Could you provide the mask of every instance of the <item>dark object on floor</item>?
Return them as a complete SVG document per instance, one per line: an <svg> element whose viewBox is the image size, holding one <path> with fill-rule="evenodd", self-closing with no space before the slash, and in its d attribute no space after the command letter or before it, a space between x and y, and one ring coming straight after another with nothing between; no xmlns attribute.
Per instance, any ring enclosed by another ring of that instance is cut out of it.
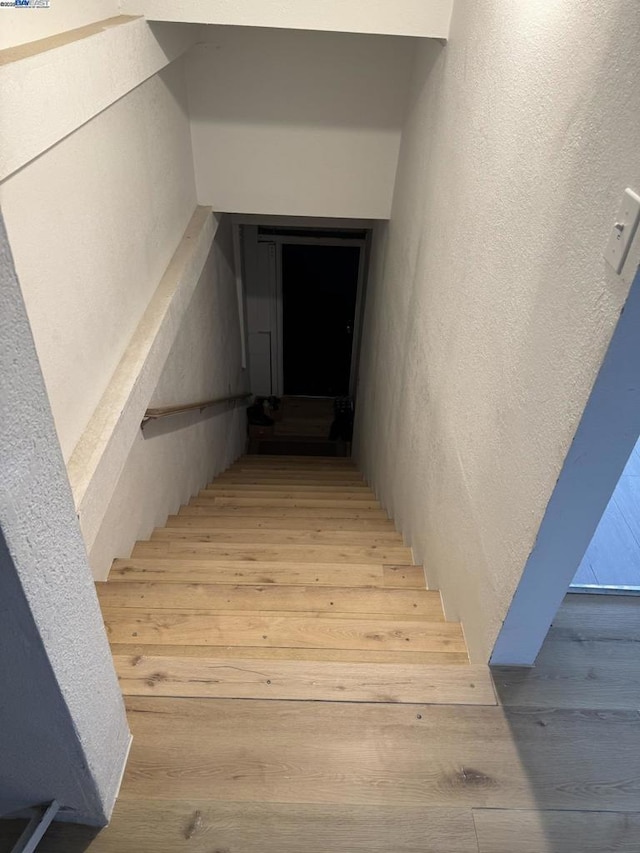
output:
<svg viewBox="0 0 640 853"><path fill-rule="evenodd" d="M274 396L267 397L268 412L265 407L265 413L275 421L281 421L283 417L283 407L281 398Z"/></svg>
<svg viewBox="0 0 640 853"><path fill-rule="evenodd" d="M247 408L247 416L249 425L270 426L274 425L274 419L267 414L265 404L267 398L257 397L254 403Z"/></svg>
<svg viewBox="0 0 640 853"><path fill-rule="evenodd" d="M353 425L354 407L352 397L337 397L334 402L334 419L331 426L329 437L330 441L342 440L347 442L351 442L353 433Z"/></svg>

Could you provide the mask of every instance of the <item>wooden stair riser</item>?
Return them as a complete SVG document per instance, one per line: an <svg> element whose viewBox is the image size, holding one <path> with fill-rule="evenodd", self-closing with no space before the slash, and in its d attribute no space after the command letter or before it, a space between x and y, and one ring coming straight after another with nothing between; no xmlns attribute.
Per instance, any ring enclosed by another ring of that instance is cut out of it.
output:
<svg viewBox="0 0 640 853"><path fill-rule="evenodd" d="M252 464L250 465L263 464L270 467L285 464L296 465L294 464L312 465L334 467L348 467L354 470L358 469L349 457L315 457L288 455L284 457L277 455L265 455L245 455L236 460L235 465Z"/></svg>
<svg viewBox="0 0 640 853"><path fill-rule="evenodd" d="M325 472L332 472L352 476L360 476L360 472L351 464L340 458L320 457L305 457L305 461L284 461L286 457L280 457L278 461L259 461L259 457L251 457L256 461L237 463L226 471L233 473L240 472L247 472L251 473L268 471L273 472L287 472L311 474Z"/></svg>

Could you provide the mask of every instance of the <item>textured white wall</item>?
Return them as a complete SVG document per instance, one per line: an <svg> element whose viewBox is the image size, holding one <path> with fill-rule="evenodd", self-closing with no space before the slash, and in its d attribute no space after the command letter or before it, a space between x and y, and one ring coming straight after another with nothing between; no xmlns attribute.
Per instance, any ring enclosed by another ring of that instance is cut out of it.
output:
<svg viewBox="0 0 640 853"><path fill-rule="evenodd" d="M188 57L188 81L194 157L199 203L230 212L313 216L383 218L389 215L414 40L401 38L227 27L202 28L206 41L192 49Z"/></svg>
<svg viewBox="0 0 640 853"><path fill-rule="evenodd" d="M230 408L226 405L210 409L202 414L195 412L148 424L138 435L129 455L91 553L91 563L96 576L105 577L115 556L128 557L136 539L147 537L155 526L163 525L167 517L235 459L243 451L246 434L245 407ZM150 405L154 406L177 405L246 391L244 373L241 368L240 332L230 223L227 217L222 217L211 252L181 326Z"/></svg>
<svg viewBox="0 0 640 853"><path fill-rule="evenodd" d="M63 452L67 461L100 399L184 231L196 204L182 63L178 61L157 74L0 185L0 198Z"/></svg>
<svg viewBox="0 0 640 853"><path fill-rule="evenodd" d="M57 799L63 808L62 818L103 825L110 814L127 753L129 736L123 705L66 474L26 313L0 216L0 482L0 685L0 814Z"/></svg>
<svg viewBox="0 0 640 853"><path fill-rule="evenodd" d="M447 38L453 0L388 0L324 0L320 3L315 0L225 0L121 0L121 11L127 14L144 14L149 20L180 21L214 24L287 28L291 29L390 34L442 38Z"/></svg>
<svg viewBox="0 0 640 853"><path fill-rule="evenodd" d="M637 50L640 8L635 0L581 2L572 0L527 3L492 0L455 5L448 46L419 45L389 229L378 233L372 285L369 292L359 402L357 451L366 473L426 567L429 585L441 588L449 618L462 618L473 658L486 661L509 606L630 284L612 273L601 257L624 187L640 188L640 55Z"/></svg>
<svg viewBox="0 0 640 853"><path fill-rule="evenodd" d="M0 8L0 50L33 41L53 36L65 31L81 27L119 14L119 0L52 0L49 9L10 8L8 7Z"/></svg>

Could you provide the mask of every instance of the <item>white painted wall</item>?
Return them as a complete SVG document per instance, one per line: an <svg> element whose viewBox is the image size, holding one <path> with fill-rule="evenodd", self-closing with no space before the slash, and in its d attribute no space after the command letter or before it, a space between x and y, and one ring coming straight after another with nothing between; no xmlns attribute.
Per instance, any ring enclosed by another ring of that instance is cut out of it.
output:
<svg viewBox="0 0 640 853"><path fill-rule="evenodd" d="M119 16L69 33L0 52L0 182L27 164L176 59L195 43L199 28L184 24L148 24L144 19Z"/></svg>
<svg viewBox="0 0 640 853"><path fill-rule="evenodd" d="M184 231L196 204L182 63L177 61L131 92L0 185L0 199L64 456L67 461L90 419Z"/></svg>
<svg viewBox="0 0 640 853"><path fill-rule="evenodd" d="M66 474L20 289L0 217L0 480L0 685L0 815L56 799L62 806L60 818L101 825L110 817L130 741L123 705Z"/></svg>
<svg viewBox="0 0 640 853"><path fill-rule="evenodd" d="M67 464L67 468L81 528L88 551L92 549L117 483L138 433L143 419L211 249L218 225L209 208L197 207L181 240L90 421Z"/></svg>
<svg viewBox="0 0 640 853"><path fill-rule="evenodd" d="M194 158L199 202L229 212L311 216L382 218L389 216L414 41L402 38L228 27L203 28L205 42L194 47L188 56L188 80Z"/></svg>
<svg viewBox="0 0 640 853"><path fill-rule="evenodd" d="M121 11L128 14L143 14L150 20L194 22L198 23L293 29L402 35L438 38L447 38L453 0L388 0L324 0L320 3L314 0L217 0L121 0Z"/></svg>
<svg viewBox="0 0 640 853"><path fill-rule="evenodd" d="M512 599L630 285L612 273L601 257L624 187L640 187L640 55L637 50L640 10L635 0L579 2L575 0L530 3L490 0L485 3L456 3L447 48L432 43L419 45L389 228L378 232L368 299L357 430L357 454L368 477L426 568L429 584L442 590L448 618L462 618L473 659L487 661Z"/></svg>
<svg viewBox="0 0 640 853"><path fill-rule="evenodd" d="M49 9L12 8L8 7L0 8L0 50L56 35L62 32L80 27L115 16L119 14L119 0L52 0Z"/></svg>
<svg viewBox="0 0 640 853"><path fill-rule="evenodd" d="M163 525L168 514L173 513L194 494L234 461L244 448L246 433L245 407L222 405L202 413L194 412L147 424L143 432L139 432L128 457L90 555L96 577L105 578L114 556L128 557L136 539L148 537L154 527ZM245 391L245 380L241 365L240 333L230 220L222 216L210 254L150 404L154 406L179 405Z"/></svg>

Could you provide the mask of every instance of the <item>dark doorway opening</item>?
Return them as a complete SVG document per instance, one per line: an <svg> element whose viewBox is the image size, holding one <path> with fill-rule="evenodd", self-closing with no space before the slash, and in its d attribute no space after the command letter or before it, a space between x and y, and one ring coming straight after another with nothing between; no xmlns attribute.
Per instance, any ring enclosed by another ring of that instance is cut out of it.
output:
<svg viewBox="0 0 640 853"><path fill-rule="evenodd" d="M282 248L283 373L285 394L324 397L335 397L349 394L350 378L360 258L360 248L352 246L285 244Z"/></svg>

